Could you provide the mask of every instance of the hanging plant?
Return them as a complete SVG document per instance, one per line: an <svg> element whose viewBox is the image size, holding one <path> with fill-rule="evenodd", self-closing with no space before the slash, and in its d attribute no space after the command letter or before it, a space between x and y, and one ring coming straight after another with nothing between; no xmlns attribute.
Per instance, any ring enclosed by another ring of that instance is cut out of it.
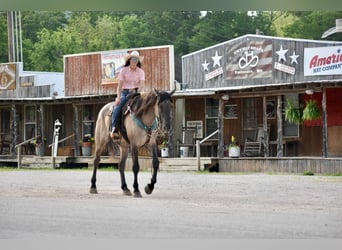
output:
<svg viewBox="0 0 342 250"><path fill-rule="evenodd" d="M298 125L303 123L302 110L299 108L295 107L294 103L289 99L287 101L287 106L285 109L285 118L288 122L293 123Z"/></svg>
<svg viewBox="0 0 342 250"><path fill-rule="evenodd" d="M315 120L321 118L321 113L316 101L316 100L311 99L307 101L306 102L306 106L303 111L303 117L302 115L303 120Z"/></svg>

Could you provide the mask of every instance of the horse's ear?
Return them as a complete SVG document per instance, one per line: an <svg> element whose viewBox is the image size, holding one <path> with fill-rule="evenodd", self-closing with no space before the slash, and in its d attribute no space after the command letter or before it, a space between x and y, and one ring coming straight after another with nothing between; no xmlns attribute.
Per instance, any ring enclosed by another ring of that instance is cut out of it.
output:
<svg viewBox="0 0 342 250"><path fill-rule="evenodd" d="M176 90L176 88L174 88L170 93L169 92L170 96L172 96Z"/></svg>
<svg viewBox="0 0 342 250"><path fill-rule="evenodd" d="M153 91L157 97L159 94L159 93L157 89L153 88Z"/></svg>

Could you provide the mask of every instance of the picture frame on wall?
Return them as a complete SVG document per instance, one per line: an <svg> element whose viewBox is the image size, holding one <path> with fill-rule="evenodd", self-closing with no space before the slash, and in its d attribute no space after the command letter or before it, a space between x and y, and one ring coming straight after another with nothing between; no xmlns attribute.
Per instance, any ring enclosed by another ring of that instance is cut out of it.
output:
<svg viewBox="0 0 342 250"><path fill-rule="evenodd" d="M238 117L238 115L237 104L232 104L230 105L225 105L224 112L224 118L227 119L237 119Z"/></svg>

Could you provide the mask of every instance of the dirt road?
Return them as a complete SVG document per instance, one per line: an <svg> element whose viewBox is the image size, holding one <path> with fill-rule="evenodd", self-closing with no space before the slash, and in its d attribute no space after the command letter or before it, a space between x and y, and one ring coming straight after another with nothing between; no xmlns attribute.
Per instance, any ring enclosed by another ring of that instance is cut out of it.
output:
<svg viewBox="0 0 342 250"><path fill-rule="evenodd" d="M100 170L98 174L98 194L89 194L91 170L13 170L0 172L0 238L69 237L108 238L139 238L143 239L156 238L199 238L203 239L224 238L228 239L255 238L271 239L294 238L342 238L342 177L255 174L225 174L170 172L159 172L158 182L152 195L143 194L143 199L123 196L120 187L119 172ZM139 177L141 190L150 181L150 172L142 172ZM128 171L127 176L128 186L132 186L132 172Z"/></svg>

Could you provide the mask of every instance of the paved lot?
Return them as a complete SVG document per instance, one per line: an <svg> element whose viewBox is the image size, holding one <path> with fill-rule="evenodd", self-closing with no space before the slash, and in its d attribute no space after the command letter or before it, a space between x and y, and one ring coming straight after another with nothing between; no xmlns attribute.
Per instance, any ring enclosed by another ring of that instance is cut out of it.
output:
<svg viewBox="0 0 342 250"><path fill-rule="evenodd" d="M143 239L160 238L199 238L203 239L224 238L228 239L255 238L271 239L292 238L342 238L342 177L253 174L249 175L169 172L160 172L154 193L149 196L143 193L143 199L123 196L120 189L119 172L100 170L98 174L98 195L89 194L91 170L26 170L0 171L0 238L14 238L75 237L100 238L139 238ZM140 177L141 191L150 178L150 172L141 172ZM127 184L132 187L132 172L127 172Z"/></svg>

